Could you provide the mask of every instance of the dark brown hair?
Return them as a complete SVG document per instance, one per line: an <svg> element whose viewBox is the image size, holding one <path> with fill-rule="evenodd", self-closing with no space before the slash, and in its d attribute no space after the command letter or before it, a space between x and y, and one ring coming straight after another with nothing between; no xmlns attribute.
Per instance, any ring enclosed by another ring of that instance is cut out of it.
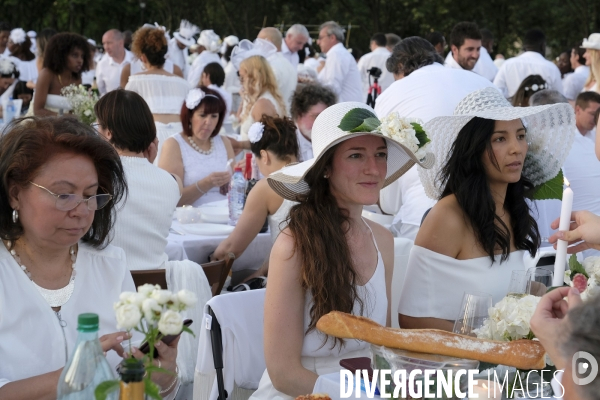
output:
<svg viewBox="0 0 600 400"><path fill-rule="evenodd" d="M224 118L225 118L226 106L225 102L217 91L208 88L204 86L198 86L206 95L195 108L191 110L187 108L185 101L182 106L180 114L183 129L183 133L187 136L192 136L191 123L192 116L196 110L202 106L204 106L204 114L211 114L215 113L219 114L219 120L211 136L212 137L216 136L220 131Z"/></svg>
<svg viewBox="0 0 600 400"><path fill-rule="evenodd" d="M97 248L104 248L110 240L109 235L114 223L114 206L128 193L123 168L119 157L114 148L97 134L90 126L84 124L69 116L44 118L32 117L14 121L8 128L6 133L0 140L0 237L5 240L16 240L24 233L21 223L13 223L11 218L12 210L9 197L9 189L11 185L26 187L48 161L59 154L74 154L86 156L93 162L98 175L99 193L108 193L113 195L113 199L104 208L97 210L91 227L81 240Z"/></svg>
<svg viewBox="0 0 600 400"><path fill-rule="evenodd" d="M100 98L96 104L94 109L98 122L103 129L108 129L111 133L111 137L110 141L118 150L127 150L139 153L145 151L156 138L156 126L154 122L153 116L147 104L141 96L135 92L122 89L118 89L109 92Z"/></svg>
<svg viewBox="0 0 600 400"><path fill-rule="evenodd" d="M349 221L347 211L339 207L337 201L331 193L328 180L323 175L330 166L338 144L325 152L304 178L310 188L309 193L299 198L299 204L291 208L287 221L289 229L295 240L294 250L298 255L301 262L301 286L305 292L310 291L313 301L309 311L310 315L310 322L306 333L314 330L320 317L332 311L353 312L354 304L358 302L362 314L363 304L357 292L358 276L355 270L346 236L349 229ZM344 343L343 339L334 338L333 346Z"/></svg>
<svg viewBox="0 0 600 400"><path fill-rule="evenodd" d="M64 32L52 36L48 42L44 53L43 68L46 68L55 74L60 74L66 68L67 58L72 50L76 48L80 49L83 54L83 62L81 70L77 73L73 73L74 78L79 78L81 73L89 70L90 53L89 44L83 36L74 33Z"/></svg>
<svg viewBox="0 0 600 400"><path fill-rule="evenodd" d="M538 75L528 75L522 82L512 98L511 102L513 106L518 107L528 107L530 97L538 91L543 89L539 89L535 91L532 89L532 85L546 85L547 89L547 83L542 76Z"/></svg>
<svg viewBox="0 0 600 400"><path fill-rule="evenodd" d="M296 120L306 114L310 109L312 107L322 102L328 107L334 105L337 101L337 96L332 90L319 84L305 84L302 88L298 88L293 95L291 105L291 113L292 119Z"/></svg>
<svg viewBox="0 0 600 400"><path fill-rule="evenodd" d="M133 34L133 39L131 48L133 53L140 59L142 54L145 55L148 61L152 66L161 67L165 64L165 56L168 49L168 45L165 33L162 29L151 27L142 27Z"/></svg>
<svg viewBox="0 0 600 400"><path fill-rule="evenodd" d="M286 117L281 118L264 115L260 121L264 126L263 134L260 140L254 143L250 142L251 151L260 159L260 150L270 151L275 154L278 159L290 163L292 155L297 158L299 149L296 133L296 126L292 120Z"/></svg>
<svg viewBox="0 0 600 400"><path fill-rule="evenodd" d="M29 61L34 60L35 56L30 49L32 44L30 38L26 36L25 41L19 44L15 43L11 46L11 55L23 61Z"/></svg>

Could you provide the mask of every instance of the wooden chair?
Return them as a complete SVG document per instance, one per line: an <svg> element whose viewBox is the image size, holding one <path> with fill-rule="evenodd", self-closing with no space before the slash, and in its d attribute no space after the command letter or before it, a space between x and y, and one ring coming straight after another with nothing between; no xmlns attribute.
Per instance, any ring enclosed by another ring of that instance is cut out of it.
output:
<svg viewBox="0 0 600 400"><path fill-rule="evenodd" d="M201 265L209 283L213 296L220 294L236 256L232 253L229 253L224 260L217 261L206 263ZM164 269L158 269L154 270L135 270L131 272L134 282L136 288L146 283L155 285L157 283L162 289L167 289L167 283Z"/></svg>

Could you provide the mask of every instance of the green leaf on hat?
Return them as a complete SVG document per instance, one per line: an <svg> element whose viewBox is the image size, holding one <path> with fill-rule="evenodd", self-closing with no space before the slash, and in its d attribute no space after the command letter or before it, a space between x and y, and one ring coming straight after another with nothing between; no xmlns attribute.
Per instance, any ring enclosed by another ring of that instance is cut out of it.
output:
<svg viewBox="0 0 600 400"><path fill-rule="evenodd" d="M572 280L576 274L580 273L584 275L585 277L589 279L589 275L586 271L582 264L578 261L574 253L573 255L571 255L568 261L568 264L571 271L570 278Z"/></svg>
<svg viewBox="0 0 600 400"><path fill-rule="evenodd" d="M338 126L341 130L348 132L371 132L380 126L380 122L376 115L369 110L362 108L356 108L347 112L340 122Z"/></svg>
<svg viewBox="0 0 600 400"><path fill-rule="evenodd" d="M419 144L418 147L420 148L432 141L427 137L426 133L420 124L413 122L411 124L416 133L415 137L419 140Z"/></svg>
<svg viewBox="0 0 600 400"><path fill-rule="evenodd" d="M563 185L564 179L563 174L561 169L558 174L553 178L546 182L538 186L533 189L533 194L530 199L537 200L562 199Z"/></svg>

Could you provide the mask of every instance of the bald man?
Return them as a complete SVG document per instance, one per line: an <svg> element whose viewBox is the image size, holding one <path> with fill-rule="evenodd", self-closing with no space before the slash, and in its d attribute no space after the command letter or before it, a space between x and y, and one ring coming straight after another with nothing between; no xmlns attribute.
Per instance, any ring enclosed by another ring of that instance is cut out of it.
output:
<svg viewBox="0 0 600 400"><path fill-rule="evenodd" d="M105 54L96 67L96 80L100 96L119 87L120 83L121 72L124 65L131 62L133 57L132 53L124 48L124 36L118 29L111 29L104 34L102 38L102 42L105 52Z"/></svg>
<svg viewBox="0 0 600 400"><path fill-rule="evenodd" d="M267 59L272 69L275 76L280 94L285 102L287 111L289 116L291 100L297 85L297 69L285 58L281 52L282 42L282 35L278 29L272 27L262 28L257 37L257 38L269 41L271 43L277 48L277 52Z"/></svg>

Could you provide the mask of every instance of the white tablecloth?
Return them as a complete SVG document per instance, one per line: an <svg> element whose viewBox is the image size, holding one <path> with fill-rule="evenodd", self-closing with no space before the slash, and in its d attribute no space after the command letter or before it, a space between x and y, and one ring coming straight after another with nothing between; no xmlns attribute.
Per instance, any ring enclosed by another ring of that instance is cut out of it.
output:
<svg viewBox="0 0 600 400"><path fill-rule="evenodd" d="M227 236L226 235L212 236L205 236L189 234L181 235L174 233L170 233L168 237L168 242L166 250L170 260L177 260L188 259L197 263L202 264L208 262L208 257ZM255 238L244 252L233 264L232 271L237 271L249 269L256 270L261 266L270 253L272 245L271 237L269 233L261 233ZM183 232L178 221L173 221L172 227L178 231Z"/></svg>

